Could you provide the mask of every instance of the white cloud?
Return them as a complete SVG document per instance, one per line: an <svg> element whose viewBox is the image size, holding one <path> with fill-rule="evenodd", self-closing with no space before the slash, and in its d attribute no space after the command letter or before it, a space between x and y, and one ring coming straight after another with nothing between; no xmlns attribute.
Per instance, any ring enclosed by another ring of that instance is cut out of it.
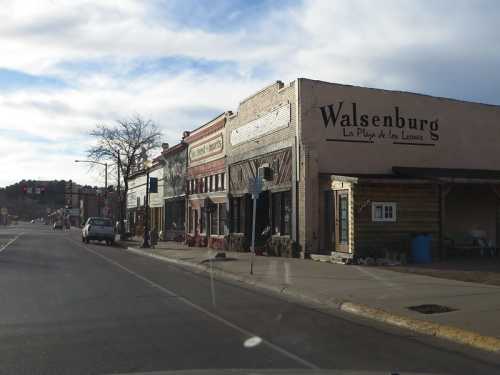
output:
<svg viewBox="0 0 500 375"><path fill-rule="evenodd" d="M82 153L90 141L83 136L98 122L110 123L118 118L138 113L151 118L163 128L166 142L173 143L179 140L182 130L197 127L219 111L236 109L239 101L276 79L288 81L300 76L344 83L406 90L500 103L500 75L496 72L500 57L500 42L496 36L500 7L496 2L372 1L309 0L287 9L277 2L274 8L236 31L223 31L180 27L169 18L158 16L152 3L140 1L33 0L29 1L7 1L0 9L0 44L2 48L0 67L40 75L50 75L66 82L66 88L20 88L0 91L0 111L4 120L0 124L0 129L22 132L27 136L0 140L3 150L9 150L6 163L0 164L0 186L25 178L49 177L89 181L96 176L86 174L86 167L75 166L67 147ZM206 71L190 67L133 75L132 71L142 62L170 56L214 62L230 62L228 67ZM103 69L79 69L82 63L97 62ZM51 147L30 141L33 137L49 138ZM235 15L227 14L228 22Z"/></svg>

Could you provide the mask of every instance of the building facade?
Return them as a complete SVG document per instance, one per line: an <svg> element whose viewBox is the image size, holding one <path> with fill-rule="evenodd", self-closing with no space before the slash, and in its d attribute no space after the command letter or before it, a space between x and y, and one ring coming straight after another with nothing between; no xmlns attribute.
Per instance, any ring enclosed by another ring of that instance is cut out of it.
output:
<svg viewBox="0 0 500 375"><path fill-rule="evenodd" d="M250 181L259 175L263 180L263 187L256 203L256 215L255 240L257 252L281 256L292 256L297 254L296 206L296 180L295 169L297 150L296 139L297 125L295 91L294 82L286 86L281 82L276 82L242 101L236 113L229 117L227 128L228 139L227 146L227 160L229 180L230 204L230 232L228 249L238 251L248 251L252 234L253 203L249 189Z"/></svg>
<svg viewBox="0 0 500 375"><path fill-rule="evenodd" d="M224 248L225 238L227 231L226 219L227 215L227 186L226 163L226 134L225 129L228 113L223 113L190 133L184 140L188 146L187 153L188 158L186 184L187 200L186 214L187 220L186 242L190 245L205 246L220 249Z"/></svg>
<svg viewBox="0 0 500 375"><path fill-rule="evenodd" d="M163 150L161 156L163 163L163 176L164 216L164 226L162 239L168 241L184 242L186 239L186 183L187 161L187 144L183 141L169 148L168 144L164 144Z"/></svg>
<svg viewBox="0 0 500 375"><path fill-rule="evenodd" d="M500 158L498 147L500 140L500 107L402 92L357 87L304 79L297 79L300 161L299 166L299 237L303 252L338 252L361 256L391 252L408 253L410 239L417 233L431 235L433 257L445 257L448 241L463 249L473 247L477 240L497 247L498 239L500 210L499 206Z"/></svg>
<svg viewBox="0 0 500 375"><path fill-rule="evenodd" d="M446 257L450 249L473 250L498 247L500 236L500 107L397 91L373 89L299 78L287 84L278 81L240 102L236 113L226 112L191 132L185 132L182 143L163 151L163 213L159 221L163 220L166 239L181 239L184 227L186 244L236 251L249 251L252 231L251 222L253 211L249 185L256 176L263 179L263 187L256 203L256 252L275 256L307 256L316 253L346 258L408 253L411 241L418 233L430 236L433 257ZM139 214L145 192L145 174L138 173L133 178L127 208ZM185 183L180 171L186 168ZM182 223L182 205L186 219ZM182 184L186 194L179 192Z"/></svg>

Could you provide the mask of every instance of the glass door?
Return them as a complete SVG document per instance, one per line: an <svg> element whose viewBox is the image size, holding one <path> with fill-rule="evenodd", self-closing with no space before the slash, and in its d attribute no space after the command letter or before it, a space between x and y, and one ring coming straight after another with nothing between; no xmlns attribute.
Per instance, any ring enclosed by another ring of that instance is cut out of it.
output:
<svg viewBox="0 0 500 375"><path fill-rule="evenodd" d="M336 251L347 252L349 251L349 212L348 191L335 191L335 200L336 206L334 211L335 213L335 245Z"/></svg>

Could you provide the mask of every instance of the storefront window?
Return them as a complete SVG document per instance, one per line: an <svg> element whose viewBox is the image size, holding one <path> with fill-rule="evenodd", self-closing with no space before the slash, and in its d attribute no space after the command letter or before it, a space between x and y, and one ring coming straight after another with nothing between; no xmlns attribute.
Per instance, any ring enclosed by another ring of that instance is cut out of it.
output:
<svg viewBox="0 0 500 375"><path fill-rule="evenodd" d="M177 201L173 202L165 202L165 226L167 230L184 230L185 223L184 208L184 201ZM192 220L190 218L192 214L191 208L189 208L188 213L188 220ZM192 230L192 223L189 223L188 231L191 232Z"/></svg>
<svg viewBox="0 0 500 375"><path fill-rule="evenodd" d="M215 177L215 190L218 191L219 189L219 175L217 174L213 177Z"/></svg>
<svg viewBox="0 0 500 375"><path fill-rule="evenodd" d="M210 223L211 235L215 235L218 234L218 209L217 205L216 205L212 207L211 206L209 216L210 214Z"/></svg>
<svg viewBox="0 0 500 375"><path fill-rule="evenodd" d="M273 229L272 233L275 234L280 234L281 230L281 193L273 193L272 196L272 219L273 217L272 223Z"/></svg>
<svg viewBox="0 0 500 375"><path fill-rule="evenodd" d="M206 223L206 208L204 207L201 208L200 223L200 233L205 233L206 231L205 225Z"/></svg>
<svg viewBox="0 0 500 375"><path fill-rule="evenodd" d="M224 190L225 188L225 173L221 173L220 178L220 182L221 190Z"/></svg>
<svg viewBox="0 0 500 375"><path fill-rule="evenodd" d="M291 192L287 191L282 193L282 219L283 217L282 224L282 234L286 235L290 235L291 231L291 221L292 209Z"/></svg>
<svg viewBox="0 0 500 375"><path fill-rule="evenodd" d="M231 229L233 233L244 233L245 217L245 197L236 197L232 199L231 208L231 218L232 222Z"/></svg>
<svg viewBox="0 0 500 375"><path fill-rule="evenodd" d="M188 229L189 233L192 233L193 231L193 211L191 207L189 207L188 210Z"/></svg>
<svg viewBox="0 0 500 375"><path fill-rule="evenodd" d="M223 235L224 235L225 230L224 229L226 218L226 205L223 203L219 204L218 205L218 223L219 229L218 234Z"/></svg>
<svg viewBox="0 0 500 375"><path fill-rule="evenodd" d="M291 235L291 214L292 210L291 191L272 193L272 224L273 234L282 235Z"/></svg>
<svg viewBox="0 0 500 375"><path fill-rule="evenodd" d="M240 233L241 231L240 218L241 202L241 198L237 197L239 198L233 198L231 202L231 216L232 222L231 229L233 233Z"/></svg>

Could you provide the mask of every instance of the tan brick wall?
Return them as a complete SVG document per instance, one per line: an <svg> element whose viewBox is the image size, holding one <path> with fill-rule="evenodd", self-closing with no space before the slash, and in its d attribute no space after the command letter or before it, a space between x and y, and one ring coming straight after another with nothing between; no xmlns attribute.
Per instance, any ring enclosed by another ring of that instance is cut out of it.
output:
<svg viewBox="0 0 500 375"><path fill-rule="evenodd" d="M227 155L226 162L226 171L230 171L230 166L247 160L260 159L265 155L273 154L280 155L279 151L291 150L292 160L287 162L291 165L292 173L287 175L287 181L280 181L279 186L275 184L265 184L264 190L271 190L288 186L291 186L293 207L296 211L293 183L296 165L296 150L297 118L296 114L297 109L295 80L287 85L278 81L242 101L234 115L230 116L226 124L226 136L225 147ZM264 116L283 106L289 106L290 114L290 120L288 126L272 130L264 135L235 145L231 145L231 132ZM229 173L225 174L230 178ZM295 229L292 228L292 235Z"/></svg>
<svg viewBox="0 0 500 375"><path fill-rule="evenodd" d="M230 117L226 125L226 151L228 155L228 163L232 163L283 148L290 144L295 136L296 132L296 111L295 94L293 82L288 86L280 82L276 82L241 102L237 112L234 116ZM245 125L254 120L268 113L280 105L290 103L291 107L291 112L290 125L286 128L278 130L272 133L256 139L233 146L231 144L231 131Z"/></svg>

